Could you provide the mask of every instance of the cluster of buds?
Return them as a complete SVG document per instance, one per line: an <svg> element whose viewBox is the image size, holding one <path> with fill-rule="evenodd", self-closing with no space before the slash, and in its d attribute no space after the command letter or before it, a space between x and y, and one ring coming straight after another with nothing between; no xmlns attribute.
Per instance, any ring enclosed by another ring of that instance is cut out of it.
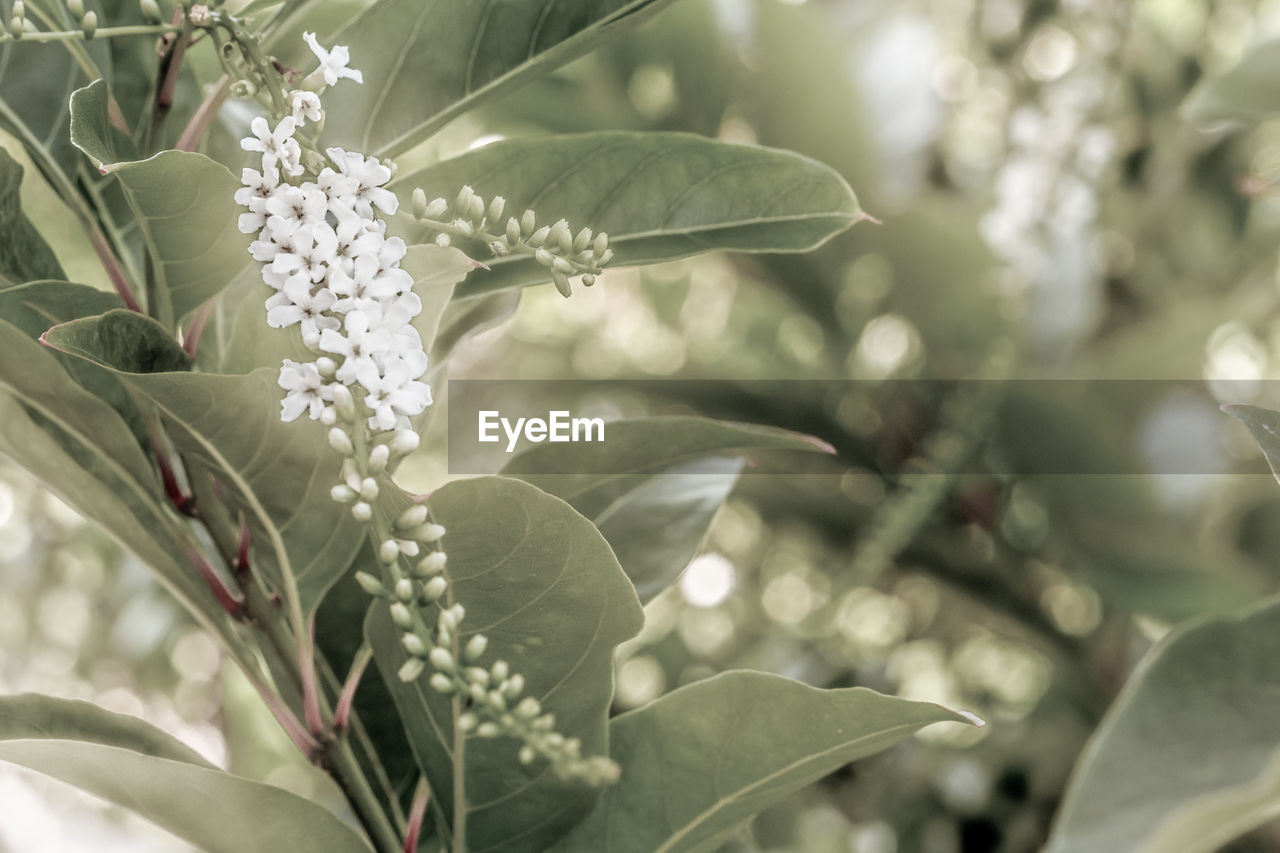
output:
<svg viewBox="0 0 1280 853"><path fill-rule="evenodd" d="M454 235L483 242L494 255L500 257L515 253L530 255L547 270L558 291L567 298L572 293L569 276L580 275L582 284L589 287L614 256L606 233L594 234L589 227L583 227L575 234L564 218L549 226L538 227L534 211L527 210L518 218L511 216L503 220L506 205L504 197L498 196L487 202L469 186L463 186L451 208L446 198L439 197L429 201L424 190L415 188L413 195L413 218L438 232L436 243L447 247Z"/></svg>
<svg viewBox="0 0 1280 853"><path fill-rule="evenodd" d="M9 18L0 34L0 42L25 39L42 42L83 38L89 40L99 36L117 36L164 34L170 32L175 28L161 26L162 16L157 0L139 0L139 8L147 24L107 28L100 31L98 16L95 11L85 9L84 0L65 0L65 9L75 30L41 29L39 23L43 22L46 27L53 27L60 23L42 9L42 4L37 4L34 9L37 21L27 16L27 0L14 0Z"/></svg>

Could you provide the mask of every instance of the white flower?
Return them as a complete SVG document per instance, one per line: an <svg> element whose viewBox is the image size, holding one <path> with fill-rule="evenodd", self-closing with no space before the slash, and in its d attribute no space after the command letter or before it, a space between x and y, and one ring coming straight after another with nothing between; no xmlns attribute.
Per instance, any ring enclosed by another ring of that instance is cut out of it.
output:
<svg viewBox="0 0 1280 853"><path fill-rule="evenodd" d="M296 127L296 121L290 116L283 117L273 131L264 117L259 116L252 120L250 127L255 137L247 137L241 140L241 147L246 151L262 153L264 171L274 170L278 164L286 174L295 175L301 173L300 163L301 151L299 144L293 137Z"/></svg>
<svg viewBox="0 0 1280 853"><path fill-rule="evenodd" d="M293 233L303 227L324 223L328 208L326 196L315 184L308 183L301 186L283 185L266 202L265 208L273 229L273 233Z"/></svg>
<svg viewBox="0 0 1280 853"><path fill-rule="evenodd" d="M278 379L279 386L288 392L282 402L282 419L287 422L295 420L303 411L309 410L309 416L313 419L318 419L325 408L326 401L332 397L332 392L326 385L314 363L299 363L285 358Z"/></svg>
<svg viewBox="0 0 1280 853"><path fill-rule="evenodd" d="M330 309L335 301L334 293L325 288L319 288L313 292L311 287L302 277L294 277L287 281L282 292L273 297L269 302L276 302L268 311L267 324L275 328L284 328L300 323L303 337L327 330L336 330L339 326L338 319L323 314Z"/></svg>
<svg viewBox="0 0 1280 853"><path fill-rule="evenodd" d="M318 123L323 117L320 98L316 93L304 90L296 90L290 93L290 104L293 118L299 128L304 126L307 120Z"/></svg>
<svg viewBox="0 0 1280 853"><path fill-rule="evenodd" d="M344 325L345 335L335 330L322 330L319 344L320 349L331 354L343 356L345 360L335 373L338 380L345 384L351 384L366 364L376 366L372 356L388 351L392 344L392 337L386 329L372 328L364 311L356 310L347 314Z"/></svg>
<svg viewBox="0 0 1280 853"><path fill-rule="evenodd" d="M340 148L334 147L326 149L326 154L343 174L356 180L359 186L355 194L357 202L355 210L366 218L372 218L372 206L376 206L387 214L394 214L398 208L398 198L388 190L380 188L391 180L391 170L375 158L368 158L357 152L348 152Z"/></svg>
<svg viewBox="0 0 1280 853"><path fill-rule="evenodd" d="M337 239L332 228L322 222L317 225L300 227L294 235L294 243L292 252L278 252L271 261L270 268L274 273L302 279L307 285L324 280L329 272L330 265L336 258L335 252Z"/></svg>
<svg viewBox="0 0 1280 853"><path fill-rule="evenodd" d="M347 67L350 60L348 46L336 45L330 52L320 46L313 32L303 32L303 38L318 59L320 64L316 72L321 73L326 84L330 86L334 85L342 78L347 78L362 84L363 80L361 72Z"/></svg>
<svg viewBox="0 0 1280 853"><path fill-rule="evenodd" d="M381 372L375 365L368 363L362 364L358 370L357 379L368 393L363 402L375 411L368 421L372 429L390 430L395 429L400 418L419 414L432 402L429 385L411 380L409 366L399 358L388 358Z"/></svg>

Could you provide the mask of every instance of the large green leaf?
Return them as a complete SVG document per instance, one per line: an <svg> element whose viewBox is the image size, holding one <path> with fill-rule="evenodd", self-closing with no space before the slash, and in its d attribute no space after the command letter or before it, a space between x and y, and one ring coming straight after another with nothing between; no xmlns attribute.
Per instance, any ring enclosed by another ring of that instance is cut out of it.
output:
<svg viewBox="0 0 1280 853"><path fill-rule="evenodd" d="M307 419L284 424L280 418L277 369L265 368L238 376L174 372L177 345L151 318L120 310L54 327L44 338L50 345L113 370L125 383L154 403L171 427L171 436L189 463L199 465L221 481L247 518L254 538L254 560L278 581L287 563L297 581L303 615L312 613L329 587L345 572L363 542L363 528L329 497L329 488L338 481L340 460L328 445L323 426ZM133 348L112 345L113 340L133 342ZM168 372L145 372L158 368Z"/></svg>
<svg viewBox="0 0 1280 853"><path fill-rule="evenodd" d="M885 696L863 688L820 690L779 676L734 670L677 690L644 707L617 717L610 725L611 755L623 768L621 782L605 791L592 814L553 849L557 853L689 853L714 850L755 814L844 765L895 745L926 725L944 721L968 722L972 720L938 706Z"/></svg>
<svg viewBox="0 0 1280 853"><path fill-rule="evenodd" d="M1213 619L1173 631L1150 651L1094 734L1075 770L1045 853L1207 853L1280 813L1280 716L1276 712L1276 696L1280 694L1280 655L1276 655L1276 639L1280 634L1280 602L1272 601L1235 617Z"/></svg>
<svg viewBox="0 0 1280 853"><path fill-rule="evenodd" d="M371 849L361 836L321 806L282 789L236 777L214 767L177 740L142 721L109 712L86 703L29 695L0 698L0 758L45 773L135 812L209 853L270 853L295 849L326 853L366 853Z"/></svg>
<svg viewBox="0 0 1280 853"><path fill-rule="evenodd" d="M613 549L644 603L670 585L689 563L717 511L736 482L742 467L741 455L770 450L832 450L817 439L778 429L691 417L667 417L613 421L606 426L607 441L597 444L539 444L514 457L501 473L520 478L564 500L593 522Z"/></svg>
<svg viewBox="0 0 1280 853"><path fill-rule="evenodd" d="M233 197L240 184L227 168L199 153L166 150L146 160L111 162L109 155L126 155L127 147L105 122L105 83L99 81L75 93L72 100L71 140L105 173L114 174L137 221L145 246L154 263L155 286L148 295L150 312L169 327L209 299L218 295L245 266L249 238L238 231L236 219L241 211Z"/></svg>
<svg viewBox="0 0 1280 853"><path fill-rule="evenodd" d="M0 245L0 282L15 284L41 279L65 279L65 275L52 250L24 214L21 206L20 189L24 170L4 149L0 147L0 230L5 236Z"/></svg>
<svg viewBox="0 0 1280 853"><path fill-rule="evenodd" d="M808 251L864 217L852 189L833 169L792 152L718 141L683 133L603 132L500 141L404 177L396 186L423 188L429 197L454 198L462 185L469 185L486 198L503 195L511 215L532 208L547 225L565 217L574 229L584 226L608 233L615 254L612 265L649 263L720 249L748 252ZM459 291L467 295L547 281L545 270L531 256L512 254L488 262L491 269L474 271ZM425 237L425 229L406 224L416 243Z"/></svg>
<svg viewBox="0 0 1280 853"><path fill-rule="evenodd" d="M1182 110L1189 121L1203 125L1227 121L1256 123L1280 113L1280 39L1260 45L1248 53L1240 63L1221 75L1205 80L1191 92Z"/></svg>
<svg viewBox="0 0 1280 853"><path fill-rule="evenodd" d="M613 691L613 649L639 630L643 618L640 605L605 541L587 521L561 501L517 480L488 477L450 483L432 495L430 506L447 531L444 541L455 599L466 607L463 637L482 631L490 641L483 665L502 658L526 678L527 692L555 715L559 732L582 739L584 756L608 751L607 714ZM545 767L526 768L515 760L519 745L508 739L469 739L467 749L468 839L472 853L541 851L591 810L597 791L559 780ZM379 668L390 687L413 750L446 814L452 811L451 756L453 729L449 703L427 685L427 675L405 685L395 675L405 657L386 605L374 605L365 628Z"/></svg>
<svg viewBox="0 0 1280 853"><path fill-rule="evenodd" d="M327 141L380 156L398 154L420 142L456 116L623 34L667 5L671 0L552 0L542 3L505 0L378 0L333 39L350 47L353 66L362 70L364 86L344 83L326 93Z"/></svg>

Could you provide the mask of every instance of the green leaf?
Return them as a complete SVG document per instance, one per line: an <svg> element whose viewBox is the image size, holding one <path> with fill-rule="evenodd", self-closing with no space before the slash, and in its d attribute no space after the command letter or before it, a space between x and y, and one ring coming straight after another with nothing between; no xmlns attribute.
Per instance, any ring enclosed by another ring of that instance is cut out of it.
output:
<svg viewBox="0 0 1280 853"><path fill-rule="evenodd" d="M1257 123L1280 112L1280 40L1261 44L1248 53L1240 63L1223 74L1203 81L1191 92L1183 106L1183 113L1192 124L1205 125L1224 122Z"/></svg>
<svg viewBox="0 0 1280 853"><path fill-rule="evenodd" d="M1280 717L1275 712L1275 698L1280 690L1280 657L1273 652L1280 631L1280 602L1274 600L1234 617L1216 618L1172 631L1147 654L1096 731L1076 766L1045 853L1209 853L1280 812Z"/></svg>
<svg viewBox="0 0 1280 853"><path fill-rule="evenodd" d="M480 665L503 659L526 678L527 692L555 715L560 733L581 738L583 755L603 754L608 750L607 713L613 693L613 648L638 632L644 617L634 593L605 542L588 521L563 502L521 482L496 476L450 483L431 496L432 512L448 531L444 539L454 597L466 607L462 641L476 631L487 635L490 647ZM492 740L470 738L467 747L468 842L472 853L540 851L588 813L598 792L579 784L560 781L545 767L527 768L515 761L519 745L506 737ZM406 658L386 604L379 602L372 609L365 628L378 666L393 695L414 753L446 815L452 813L451 755L453 731L449 702L429 687L427 674L409 685L399 681L395 673Z"/></svg>
<svg viewBox="0 0 1280 853"><path fill-rule="evenodd" d="M0 758L42 772L135 812L186 841L212 853L272 853L296 848L321 853L367 853L371 847L352 829L321 806L276 787L243 779L219 770L166 733L139 720L111 713L87 703L30 695L0 698Z"/></svg>
<svg viewBox="0 0 1280 853"><path fill-rule="evenodd" d="M43 279L66 279L65 275L53 251L24 214L21 206L20 189L24 170L4 149L0 147L0 232L6 236L0 244L0 277L14 284Z"/></svg>
<svg viewBox="0 0 1280 853"><path fill-rule="evenodd" d="M693 557L715 514L735 484L743 464L738 456L762 450L832 451L828 445L810 437L778 429L692 417L626 419L607 423L606 442L574 445L550 444L536 445L513 458L501 473L518 477L566 501L595 524L614 551L642 601L647 602L672 583Z"/></svg>
<svg viewBox="0 0 1280 853"><path fill-rule="evenodd" d="M584 226L607 233L615 255L611 266L657 262L720 249L747 252L808 251L865 217L851 188L833 169L795 153L761 147L726 143L684 133L603 132L499 141L412 174L396 182L399 187L422 187L429 198L444 197L452 202L462 185L469 185L484 197L504 196L511 216L532 208L545 225L564 217L575 231ZM459 290L463 296L548 281L546 271L530 256L514 253L487 262L493 271L475 270ZM402 217L414 243L426 240L427 230Z"/></svg>
<svg viewBox="0 0 1280 853"><path fill-rule="evenodd" d="M109 162L104 155L121 152L123 143L116 143L100 107L107 89L100 81L76 92L72 98L71 138L104 172L115 175L140 228L144 245L155 263L156 286L148 295L150 312L169 328L207 300L218 295L245 266L249 237L240 233L236 224L241 210L233 198L240 183L227 168L199 153L169 150L145 160Z"/></svg>
<svg viewBox="0 0 1280 853"><path fill-rule="evenodd" d="M131 139L111 125L108 115L110 92L107 81L100 79L72 93L70 103L70 136L74 144L89 157L97 168L136 158L137 154Z"/></svg>
<svg viewBox="0 0 1280 853"><path fill-rule="evenodd" d="M973 721L939 706L885 696L864 688L821 690L774 675L735 670L677 690L640 709L618 716L610 725L611 755L623 768L621 782L605 791L592 814L552 850L556 853L688 853L714 850L754 815L844 765L893 746L930 723Z"/></svg>
<svg viewBox="0 0 1280 853"><path fill-rule="evenodd" d="M424 140L450 120L486 100L494 98L625 33L666 6L672 0L561 0L557 2L497 2L493 0L378 0L333 38L336 43L349 45L353 66L363 71L364 86L345 83L326 93L326 141L379 156L394 156Z"/></svg>
<svg viewBox="0 0 1280 853"><path fill-rule="evenodd" d="M280 420L278 369L265 368L237 376L172 371L176 359L171 338L151 319L129 311L116 311L54 327L44 338L50 345L108 368L154 404L172 427L170 435L189 462L200 465L224 484L249 522L254 544L253 561L277 581L288 567L297 582L303 616L313 613L328 588L345 572L363 542L363 530L344 508L330 500L329 490L339 479L340 460L328 445L324 426L308 419L286 424ZM114 341L133 341L142 348L135 352L110 344ZM169 368L169 372L140 372L152 368Z"/></svg>

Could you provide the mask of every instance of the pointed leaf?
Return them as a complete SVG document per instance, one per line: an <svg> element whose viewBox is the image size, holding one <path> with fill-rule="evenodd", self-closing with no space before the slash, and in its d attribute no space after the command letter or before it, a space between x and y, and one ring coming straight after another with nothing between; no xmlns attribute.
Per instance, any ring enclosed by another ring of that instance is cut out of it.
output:
<svg viewBox="0 0 1280 853"><path fill-rule="evenodd" d="M821 690L770 674L735 670L677 690L640 709L619 716L610 724L611 756L623 767L621 782L605 791L592 814L551 851L555 853L584 853L607 850L617 853L679 853L714 850L752 816L844 765L893 746L930 723L973 720L934 705L885 696L863 688Z"/></svg>
<svg viewBox="0 0 1280 853"><path fill-rule="evenodd" d="M830 447L811 437L772 428L692 417L671 417L611 421L607 426L607 441L598 444L538 444L515 457L501 473L523 479L564 500L594 523L613 549L643 603L648 601L670 585L688 565L716 513L737 481L743 463L737 456L767 450L831 451Z"/></svg>
<svg viewBox="0 0 1280 853"><path fill-rule="evenodd" d="M720 249L747 252L785 252L810 250L864 218L850 186L831 168L794 153L755 146L726 143L684 133L605 132L500 141L409 175L397 182L398 188L422 187L429 197L455 198L461 185L470 185L485 198L503 195L510 215L518 216L528 207L547 225L565 217L574 230L586 226L609 235L609 245L616 253L611 265L651 263ZM544 268L528 255L513 253L487 262L492 271L474 271L459 290L465 296L548 281ZM425 240L426 229L408 224L413 243Z"/></svg>
<svg viewBox="0 0 1280 853"><path fill-rule="evenodd" d="M254 560L278 580L287 566L297 581L304 616L314 612L325 592L345 571L363 543L363 531L346 510L329 499L329 488L338 481L340 459L327 444L326 429L316 421L281 422L279 404L282 394L276 383L278 371L267 367L242 376L170 372L145 373L140 371L174 366L173 342L153 320L133 312L116 311L54 327L44 338L51 346L111 369L127 384L153 402L172 427L171 436L190 461L203 466L229 489L250 522L254 545ZM156 343L156 349L127 352L109 345L112 340Z"/></svg>
<svg viewBox="0 0 1280 853"><path fill-rule="evenodd" d="M394 156L424 140L450 120L482 102L502 94L617 37L659 11L672 0L551 0L547 2L504 2L500 0L380 0L353 20L333 41L350 47L352 65L363 73L364 85L341 84L326 94L326 141L380 156Z"/></svg>
<svg viewBox="0 0 1280 853"><path fill-rule="evenodd" d="M1280 602L1274 600L1235 617L1211 619L1172 631L1148 653L1094 734L1075 769L1045 853L1209 853L1280 812L1280 717L1275 712L1275 698L1280 692L1280 657L1275 652L1275 638L1280 635Z"/></svg>
<svg viewBox="0 0 1280 853"><path fill-rule="evenodd" d="M643 617L638 601L607 545L590 523L561 501L517 480L488 477L450 483L431 496L430 507L447 531L445 538L454 597L467 608L461 636L482 632L490 641L481 666L502 658L527 680L526 692L555 715L560 733L581 739L584 756L608 751L607 712L613 694L613 648L639 631ZM545 766L524 767L515 760L520 745L507 738L469 739L467 749L468 842L471 853L541 851L590 810L598 792L581 785L558 781ZM413 683L399 682L396 672L406 658L385 602L372 608L365 628L379 668L390 688L414 753L447 815L452 811L451 756L453 733L449 701L430 688L425 674Z"/></svg>
<svg viewBox="0 0 1280 853"><path fill-rule="evenodd" d="M356 832L323 807L279 788L239 778L216 768L164 732L141 721L111 713L90 704L37 696L0 697L0 758L63 780L107 801L128 808L188 842L212 853L271 853L292 848L321 853L368 853L370 847Z"/></svg>
<svg viewBox="0 0 1280 853"><path fill-rule="evenodd" d="M123 161L134 160L137 155L132 140L112 125L108 117L109 89L106 80L100 79L72 93L70 103L71 116L70 136L74 144L92 160L95 167L100 168Z"/></svg>
<svg viewBox="0 0 1280 853"><path fill-rule="evenodd" d="M0 234L6 235L0 245L0 280L5 279L14 284L43 279L65 279L65 275L53 251L22 211L20 191L24 170L4 149L0 147Z"/></svg>

